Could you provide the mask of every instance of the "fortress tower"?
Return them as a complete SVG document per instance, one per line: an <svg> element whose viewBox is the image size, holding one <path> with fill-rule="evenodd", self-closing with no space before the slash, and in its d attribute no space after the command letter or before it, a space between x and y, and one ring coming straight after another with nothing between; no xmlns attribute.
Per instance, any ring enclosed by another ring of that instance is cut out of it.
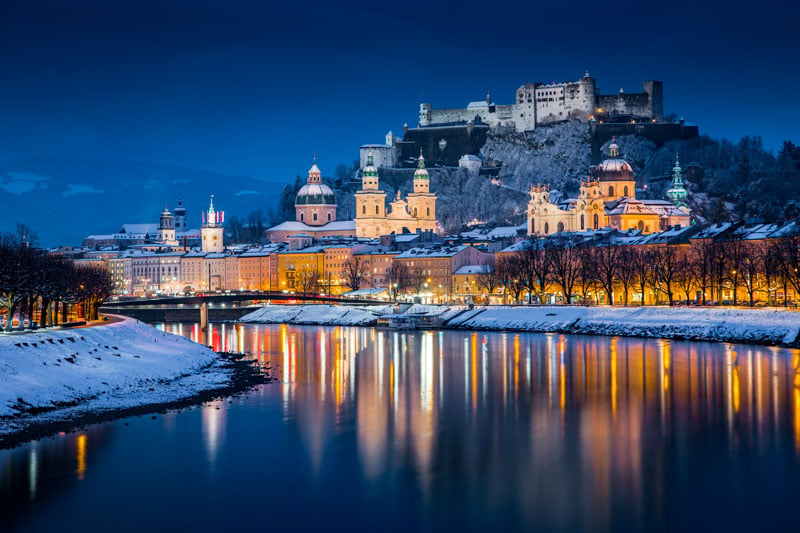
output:
<svg viewBox="0 0 800 533"><path fill-rule="evenodd" d="M210 196L210 205L208 210L204 215L204 222L201 228L201 239L202 251L206 253L218 253L222 252L224 248L223 243L223 232L224 212L217 212L214 208L213 201L214 195Z"/></svg>

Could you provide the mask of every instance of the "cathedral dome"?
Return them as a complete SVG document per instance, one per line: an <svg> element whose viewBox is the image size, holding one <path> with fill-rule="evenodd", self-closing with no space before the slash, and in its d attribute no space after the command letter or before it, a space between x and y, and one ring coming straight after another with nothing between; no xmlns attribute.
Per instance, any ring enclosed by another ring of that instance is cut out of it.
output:
<svg viewBox="0 0 800 533"><path fill-rule="evenodd" d="M336 205L335 194L330 187L322 183L306 183L298 192L296 199L295 205Z"/></svg>
<svg viewBox="0 0 800 533"><path fill-rule="evenodd" d="M331 188L321 182L321 172L316 163L316 157L315 155L313 166L309 169L307 182L298 192L295 203L296 206L303 205L336 205L335 195Z"/></svg>
<svg viewBox="0 0 800 533"><path fill-rule="evenodd" d="M592 170L592 177L601 181L635 181L633 170L630 164L619 156L619 148L615 141L609 147L609 158L604 160Z"/></svg>

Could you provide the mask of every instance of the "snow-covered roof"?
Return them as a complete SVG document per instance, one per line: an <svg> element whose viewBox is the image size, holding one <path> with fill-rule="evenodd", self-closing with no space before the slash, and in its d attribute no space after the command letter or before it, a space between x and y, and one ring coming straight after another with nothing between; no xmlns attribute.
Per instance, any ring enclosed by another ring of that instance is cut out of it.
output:
<svg viewBox="0 0 800 533"><path fill-rule="evenodd" d="M457 275L462 274L479 274L485 272L485 265L464 265L457 269L457 270L453 273Z"/></svg>
<svg viewBox="0 0 800 533"><path fill-rule="evenodd" d="M454 246L445 246L433 248L423 248L415 247L403 252L396 256L397 259L413 258L426 257L424 258L441 257L452 257L465 250L468 247L465 245L458 245Z"/></svg>
<svg viewBox="0 0 800 533"><path fill-rule="evenodd" d="M123 233L129 235L143 235L147 234L154 235L158 232L158 223L139 223L137 224L124 224L121 229L119 233Z"/></svg>
<svg viewBox="0 0 800 533"><path fill-rule="evenodd" d="M270 228L266 231L288 231L309 232L332 231L345 231L350 230L355 231L355 222L352 220L345 220L343 221L335 221L319 226L310 226L301 222L293 221L286 221Z"/></svg>

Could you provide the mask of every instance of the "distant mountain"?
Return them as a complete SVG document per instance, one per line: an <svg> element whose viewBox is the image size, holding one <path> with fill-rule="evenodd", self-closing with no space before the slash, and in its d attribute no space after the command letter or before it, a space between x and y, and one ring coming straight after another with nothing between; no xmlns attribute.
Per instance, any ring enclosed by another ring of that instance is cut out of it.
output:
<svg viewBox="0 0 800 533"><path fill-rule="evenodd" d="M187 168L156 164L53 157L39 157L0 165L0 203L3 207L0 231L14 231L16 221L26 223L38 232L42 246L79 245L86 235L117 232L124 223L157 222L165 201L172 212L180 197L186 209L190 228L200 227L202 210L207 209L211 193L215 195L215 208L225 211L226 217L235 216L245 218L251 211L260 209L267 212L277 205L281 184L241 176L227 175Z"/></svg>

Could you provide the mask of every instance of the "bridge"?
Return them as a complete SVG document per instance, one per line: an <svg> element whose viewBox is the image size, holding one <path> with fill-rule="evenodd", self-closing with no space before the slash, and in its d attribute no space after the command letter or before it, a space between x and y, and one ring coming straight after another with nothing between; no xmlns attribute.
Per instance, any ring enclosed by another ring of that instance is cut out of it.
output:
<svg viewBox="0 0 800 533"><path fill-rule="evenodd" d="M126 315L147 322L200 322L201 327L206 327L210 317L216 320L236 320L253 310L251 306L261 303L282 302L295 302L329 304L370 305L385 303L377 300L357 299L328 295L257 291L233 291L221 293L213 292L178 296L169 296L119 299L105 302L99 309L104 313Z"/></svg>

